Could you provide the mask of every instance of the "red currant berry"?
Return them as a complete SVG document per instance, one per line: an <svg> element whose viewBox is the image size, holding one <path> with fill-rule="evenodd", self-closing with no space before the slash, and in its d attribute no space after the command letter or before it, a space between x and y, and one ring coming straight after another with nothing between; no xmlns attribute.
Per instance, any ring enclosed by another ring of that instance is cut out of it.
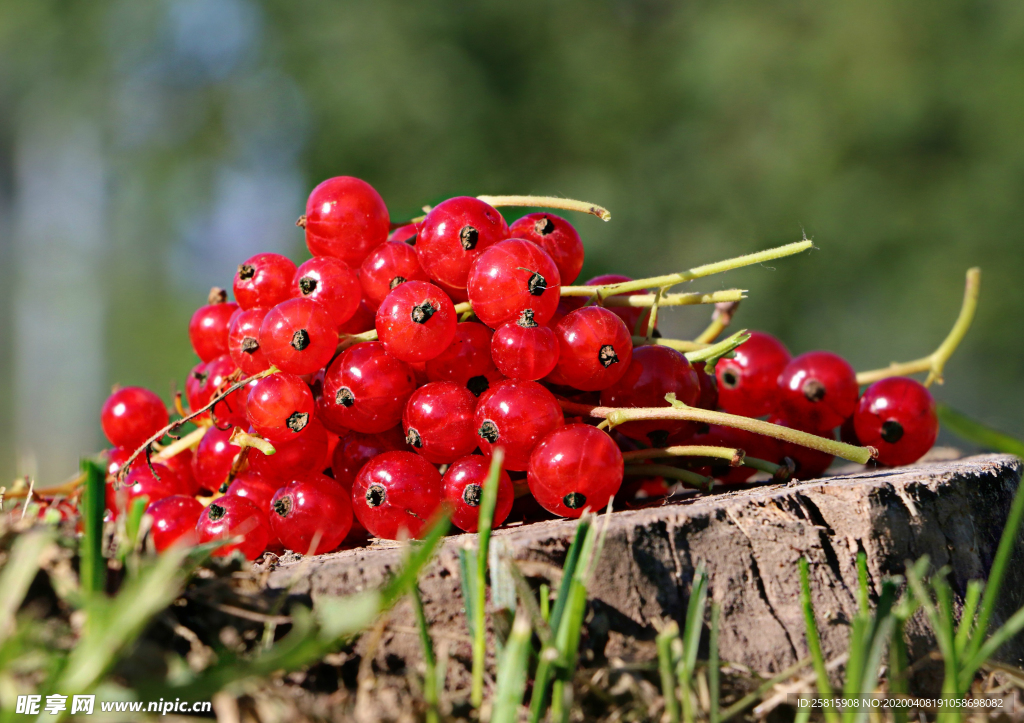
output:
<svg viewBox="0 0 1024 723"><path fill-rule="evenodd" d="M224 355L206 364L201 371L202 380L196 395L196 401L200 403L194 409L204 407L214 396L222 393L234 384L239 375L238 370L229 355ZM248 393L244 387L235 391L216 403L212 409L213 415L219 427L240 426L246 424L245 411L245 401Z"/></svg>
<svg viewBox="0 0 1024 723"><path fill-rule="evenodd" d="M292 374L278 373L258 380L250 392L246 405L246 415L250 424L262 436L273 443L291 441L306 432L315 415L315 405L311 391L302 379Z"/></svg>
<svg viewBox="0 0 1024 723"><path fill-rule="evenodd" d="M310 299L318 302L325 307L336 329L342 326L355 315L361 302L362 292L359 278L355 271L341 259L325 256L312 258L301 265L295 273L294 282L297 297Z"/></svg>
<svg viewBox="0 0 1024 723"><path fill-rule="evenodd" d="M352 503L344 490L333 480L323 475L314 473L294 480L277 491L272 500L270 519L272 529L285 547L301 554L322 554L336 549L344 540L352 527L353 517Z"/></svg>
<svg viewBox="0 0 1024 723"><path fill-rule="evenodd" d="M700 382L697 374L683 354L667 346L640 346L633 350L632 360L626 373L614 384L601 392L601 405L613 407L666 407L671 406L665 399L666 394L674 393L679 401L690 406L695 406L700 398ZM655 447L666 447L669 435L685 427L688 423L678 420L647 420L629 422L619 425L616 429L627 437L650 442Z"/></svg>
<svg viewBox="0 0 1024 723"><path fill-rule="evenodd" d="M272 253L262 253L254 256L239 266L234 279L233 290L238 305L244 310L256 308L271 308L293 297L294 293L292 282L296 269L293 262L280 254Z"/></svg>
<svg viewBox="0 0 1024 723"><path fill-rule="evenodd" d="M787 457L795 463L794 479L809 480L821 477L834 461L834 456L824 452L793 443L780 441L778 458L774 460L782 465ZM834 440L834 435L832 430L823 431L804 428L803 426L794 424L780 417L769 417L768 422L778 425L801 429Z"/></svg>
<svg viewBox="0 0 1024 723"><path fill-rule="evenodd" d="M212 426L207 431L198 445L192 461L192 469L195 480L201 488L212 492L217 491L229 475L236 456L242 450L239 446L229 443L233 429L222 430Z"/></svg>
<svg viewBox="0 0 1024 723"><path fill-rule="evenodd" d="M560 279L555 263L541 247L522 239L509 239L486 249L473 264L468 277L467 291L475 314L484 323L492 328L517 320L525 310L532 310L535 322L544 325L554 314L560 299Z"/></svg>
<svg viewBox="0 0 1024 723"><path fill-rule="evenodd" d="M328 465L328 432L318 419L313 419L303 433L296 438L274 444L275 453L269 456L255 448L250 449L247 457L250 468L269 477L281 479L294 477L309 473L322 472Z"/></svg>
<svg viewBox="0 0 1024 723"><path fill-rule="evenodd" d="M368 331L373 330L375 326L375 311L376 307L371 307L364 299L360 304L356 312L351 319L340 326L338 330L339 334L359 334Z"/></svg>
<svg viewBox="0 0 1024 723"><path fill-rule="evenodd" d="M237 304L228 302L219 302L200 307L192 316L189 326L189 333L190 341L195 352L204 362L208 362L215 358L228 353L228 329L233 316L239 308Z"/></svg>
<svg viewBox="0 0 1024 723"><path fill-rule="evenodd" d="M403 426L408 444L428 461L435 464L449 463L472 452L478 445L474 424L474 414L477 401L476 397L464 387L452 382L433 382L420 387L409 398L403 414Z"/></svg>
<svg viewBox="0 0 1024 723"><path fill-rule="evenodd" d="M507 222L497 210L484 202L472 197L455 197L438 204L426 216L420 227L416 247L422 268L433 278L456 288L465 288L471 266L478 256L488 247L509 237Z"/></svg>
<svg viewBox="0 0 1024 723"><path fill-rule="evenodd" d="M369 533L379 538L397 539L405 533L414 538L421 536L441 503L441 476L431 464L421 457L410 452L394 451L383 453L369 461L359 472L352 487L352 502L356 518Z"/></svg>
<svg viewBox="0 0 1024 723"><path fill-rule="evenodd" d="M306 244L312 256L332 256L340 259L357 269L365 257L376 247L387 240L390 226L389 215L385 204L379 193L369 183L353 177L341 176L325 180L312 190L307 202L305 226Z"/></svg>
<svg viewBox="0 0 1024 723"><path fill-rule="evenodd" d="M550 381L585 391L599 391L616 383L628 371L633 355L632 336L621 318L607 309L593 306L578 309L567 315L555 328L560 344L559 359Z"/></svg>
<svg viewBox="0 0 1024 723"><path fill-rule="evenodd" d="M579 518L587 508L597 511L605 507L618 490L622 482L624 469L622 453L608 434L586 424L570 424L555 430L544 437L536 446L530 458L527 482L533 495L546 510L562 517Z"/></svg>
<svg viewBox="0 0 1024 723"><path fill-rule="evenodd" d="M567 220L548 212L528 213L509 226L510 237L526 239L540 246L551 256L558 268L562 285L572 284L578 277L584 261L584 248L577 231Z"/></svg>
<svg viewBox="0 0 1024 723"><path fill-rule="evenodd" d="M115 447L107 450L107 464L108 462L107 474L110 478L116 476L122 466L130 457L134 450L123 448Z"/></svg>
<svg viewBox="0 0 1024 723"><path fill-rule="evenodd" d="M116 517L123 511L130 509L132 501L143 496L151 502L185 492L180 482L171 470L162 464L154 463L151 468L142 459L138 462L134 463L120 487L115 490L116 484L107 484L106 489L106 507Z"/></svg>
<svg viewBox="0 0 1024 723"><path fill-rule="evenodd" d="M491 350L492 331L482 324L474 322L462 322L457 324L455 336L449 346L438 356L426 362L426 374L429 381L451 381L464 386L478 397L492 385L504 378L493 362Z"/></svg>
<svg viewBox="0 0 1024 723"><path fill-rule="evenodd" d="M525 471L529 465L530 455L539 440L545 435L562 425L564 420L562 410L552 393L538 383L531 381L520 382L508 380L500 383L480 397L474 416L474 423L478 437L478 442L485 455L489 455L494 446L502 446L505 452L505 470Z"/></svg>
<svg viewBox="0 0 1024 723"><path fill-rule="evenodd" d="M939 426L934 401L928 389L915 380L905 377L890 377L874 383L867 388L860 399L853 418L856 434L863 444L875 447L878 451L877 462L889 466L907 465L917 461L932 447L937 437Z"/></svg>
<svg viewBox="0 0 1024 723"><path fill-rule="evenodd" d="M193 474L192 467L192 463L194 456L192 450L187 448L172 457L165 459L162 463L170 469L179 482L179 486L183 494L194 496L199 493L200 487Z"/></svg>
<svg viewBox="0 0 1024 723"><path fill-rule="evenodd" d="M387 239L388 242L396 242L403 243L410 246L415 246L419 229L418 224L410 223L398 227L391 231Z"/></svg>
<svg viewBox="0 0 1024 723"><path fill-rule="evenodd" d="M115 390L104 404L101 411L101 425L105 435L113 446L126 448L134 450L147 441L150 437L168 424L169 416L166 408L158 396L149 390L139 387L125 387Z"/></svg>
<svg viewBox="0 0 1024 723"><path fill-rule="evenodd" d="M357 475L364 465L376 456L389 451L409 451L402 428L397 426L378 434L366 434L354 432L339 440L332 454L332 472L336 481L345 488L350 490Z"/></svg>
<svg viewBox="0 0 1024 723"><path fill-rule="evenodd" d="M244 497L232 495L226 495L218 498L208 506L200 516L196 529L201 544L212 541L240 537L240 541L222 546L212 553L215 556L226 556L238 549L247 559L253 560L265 551L272 536L267 516L254 502Z"/></svg>
<svg viewBox="0 0 1024 723"><path fill-rule="evenodd" d="M700 394L696 406L701 409L714 410L718 407L718 402L719 394L716 376L707 374L705 368L705 362L695 362L692 365L697 374L700 385Z"/></svg>
<svg viewBox="0 0 1024 723"><path fill-rule="evenodd" d="M273 496L283 483L279 480L272 478L250 469L238 474L230 484L222 483L219 491L226 495L235 495L247 498L256 504L258 508L266 514L270 515L270 506Z"/></svg>
<svg viewBox="0 0 1024 723"><path fill-rule="evenodd" d="M267 315L260 329L259 344L269 362L283 371L292 374L312 374L327 364L334 355L338 342L337 327L324 306L309 298L299 298L287 301L273 308Z"/></svg>
<svg viewBox="0 0 1024 723"><path fill-rule="evenodd" d="M432 282L444 291L455 304L464 303L469 301L467 290L464 288L457 288L433 278Z"/></svg>
<svg viewBox="0 0 1024 723"><path fill-rule="evenodd" d="M474 533L478 531L480 513L479 509L482 499L484 486L488 476L490 464L488 459L480 455L463 456L451 464L442 479L443 497L451 509L451 518L454 525L465 532ZM494 511L492 527L498 527L506 520L511 510L515 497L514 487L508 475L504 470L499 470L497 501Z"/></svg>
<svg viewBox="0 0 1024 723"><path fill-rule="evenodd" d="M191 496L181 495L173 495L150 503L146 511L152 518L151 536L157 552L162 552L176 543L187 546L195 545L198 540L196 526L204 508L202 504Z"/></svg>
<svg viewBox="0 0 1024 723"><path fill-rule="evenodd" d="M429 277L420 265L416 250L412 246L399 242L389 242L379 246L364 260L360 269L359 278L364 298L373 305L379 306L395 287L408 281L429 281Z"/></svg>
<svg viewBox="0 0 1024 723"><path fill-rule="evenodd" d="M781 459L781 443L774 438L726 426L711 425L707 432L695 435L686 442L691 445L724 447L742 450L747 457L760 459L770 462L775 462ZM744 482L758 472L754 468L746 466L732 467L728 460L716 458L709 460L710 464L697 470L701 474L714 477L725 484L738 484Z"/></svg>
<svg viewBox="0 0 1024 723"><path fill-rule="evenodd" d="M611 311L620 317L632 334L637 329L637 325L642 316L646 318L649 313L649 309L636 307L608 307ZM634 281L631 277L615 274L608 274L595 277L585 282L585 286L600 286L625 282ZM580 307L585 303L586 299L582 297L568 297L564 300L573 310ZM646 289L617 295L622 296L643 295L649 293Z"/></svg>
<svg viewBox="0 0 1024 723"><path fill-rule="evenodd" d="M332 362L325 373L322 411L331 424L367 434L383 432L400 423L406 402L415 389L415 374L409 365L387 353L381 342L363 342L350 348Z"/></svg>
<svg viewBox="0 0 1024 723"><path fill-rule="evenodd" d="M857 446L863 446L856 433L855 424L856 412L854 415L846 419L840 427L840 441Z"/></svg>
<svg viewBox="0 0 1024 723"><path fill-rule="evenodd" d="M408 362L422 362L436 357L450 345L455 336L457 317L454 306L448 296L439 287L424 281L407 281L390 292L378 310L376 317L376 329L380 340L389 354L400 360Z"/></svg>
<svg viewBox="0 0 1024 723"><path fill-rule="evenodd" d="M518 321L504 324L496 330L491 339L491 354L495 365L502 374L512 379L521 380L537 380L549 375L557 363L559 352L559 344L554 330L547 326L538 325L534 319L532 310L526 309Z"/></svg>
<svg viewBox="0 0 1024 723"><path fill-rule="evenodd" d="M859 392L855 371L845 359L831 352L815 351L798 356L787 365L778 377L778 385L780 389L779 406L779 415L803 429L822 431L832 429L839 425L855 411Z"/></svg>
<svg viewBox="0 0 1024 723"><path fill-rule="evenodd" d="M266 370L271 365L259 344L259 334L261 326L269 310L265 309L252 309L247 311L243 311L234 316L230 326L228 337L228 351L233 362L247 377Z"/></svg>
<svg viewBox="0 0 1024 723"><path fill-rule="evenodd" d="M715 373L718 384L718 403L725 412L750 417L759 417L773 412L778 405L780 393L778 382L779 376L792 359L783 343L773 336L762 332L753 331L749 339L735 349L733 358L723 358L716 364Z"/></svg>

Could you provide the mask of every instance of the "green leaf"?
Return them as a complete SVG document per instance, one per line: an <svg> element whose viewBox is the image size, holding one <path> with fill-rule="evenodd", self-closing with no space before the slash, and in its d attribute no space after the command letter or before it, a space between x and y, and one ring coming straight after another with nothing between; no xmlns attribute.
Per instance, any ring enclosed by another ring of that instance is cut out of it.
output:
<svg viewBox="0 0 1024 723"><path fill-rule="evenodd" d="M1024 458L1024 442L972 419L943 403L937 403L936 410L941 425L949 431L965 440L994 451L1011 454Z"/></svg>
<svg viewBox="0 0 1024 723"><path fill-rule="evenodd" d="M107 565L102 553L103 539L103 520L105 509L105 476L103 471L94 461L86 459L81 461L81 468L86 477L83 496L83 512L84 534L81 540L80 555L80 577L82 590L85 595L99 594L105 590Z"/></svg>

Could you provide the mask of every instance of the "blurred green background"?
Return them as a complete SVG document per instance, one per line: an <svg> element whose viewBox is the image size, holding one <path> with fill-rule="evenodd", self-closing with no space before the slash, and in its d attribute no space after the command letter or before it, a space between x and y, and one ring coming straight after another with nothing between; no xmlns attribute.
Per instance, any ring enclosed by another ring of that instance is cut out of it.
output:
<svg viewBox="0 0 1024 723"><path fill-rule="evenodd" d="M859 370L925 355L937 345L957 315L966 267L983 266L982 300L976 325L950 365L936 396L1014 434L1024 434L1024 290L1024 4L1013 0L863 0L859 2L671 2L667 0L358 2L287 0L0 0L0 483L27 472L50 484L72 473L79 455L101 448L98 410L112 382L147 385L168 398L194 362L186 334L187 319L213 284L229 286L235 266L255 251L275 250L306 258L301 232L293 226L311 186L329 175L359 175L380 189L395 220L416 215L421 205L462 193L536 193L587 199L612 209L611 223L573 216L589 250L584 276L613 271L636 276L663 273L801 238L805 231L820 251L711 279L697 288L740 286L751 291L735 322L779 334L795 353L821 347L844 353ZM684 309L663 315L666 333L692 335L708 323L708 309Z"/></svg>

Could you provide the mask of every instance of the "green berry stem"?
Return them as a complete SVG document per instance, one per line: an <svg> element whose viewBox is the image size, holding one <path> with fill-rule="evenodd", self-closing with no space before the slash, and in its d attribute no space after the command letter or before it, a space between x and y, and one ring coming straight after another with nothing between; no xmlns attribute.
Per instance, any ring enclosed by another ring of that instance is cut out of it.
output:
<svg viewBox="0 0 1024 723"><path fill-rule="evenodd" d="M625 465L624 470L624 476L659 477L681 481L692 487L705 491L710 491L714 484L714 480L691 471L667 465L646 464L644 465Z"/></svg>
<svg viewBox="0 0 1024 723"><path fill-rule="evenodd" d="M620 294L643 290L654 287L670 286L735 269L766 262L800 253L813 247L813 243L808 240L798 242L697 267L678 273L600 286L564 286L561 290L562 296L585 296L605 298Z"/></svg>
<svg viewBox="0 0 1024 723"><path fill-rule="evenodd" d="M715 362L721 358L732 353L734 349L750 338L750 333L746 330L741 330L721 341L704 348L684 353L684 355L690 363L705 362L707 373L713 373Z"/></svg>
<svg viewBox="0 0 1024 723"><path fill-rule="evenodd" d="M647 459L675 457L710 457L723 459L729 461L732 466L740 466L745 456L743 450L725 447L702 445L676 445L671 447L643 449L625 452L622 454L624 461L628 462Z"/></svg>
<svg viewBox="0 0 1024 723"><path fill-rule="evenodd" d="M481 195L476 198L495 207L522 207L545 208L563 210L576 211L593 215L607 222L612 216L608 210L595 204L576 200L557 197L520 195L501 195L497 196Z"/></svg>
<svg viewBox="0 0 1024 723"><path fill-rule="evenodd" d="M661 306L674 306L712 304L735 302L745 298L747 291L742 289L729 289L708 293L696 292L672 294L663 294L657 305ZM604 299L602 305L606 307L620 307L645 308L654 306L657 294L637 294L611 297ZM575 287L562 287L566 288L577 288Z"/></svg>
<svg viewBox="0 0 1024 723"><path fill-rule="evenodd" d="M713 343L718 337L729 325L739 305L740 299L734 300L724 300L716 304L715 309L712 314L712 320L708 327L698 336L693 340L702 343Z"/></svg>
<svg viewBox="0 0 1024 723"><path fill-rule="evenodd" d="M701 351L707 349L711 345L691 341L665 338L653 338L649 340L643 336L639 336L633 335L632 339L634 347L648 345L655 345L666 346L685 353Z"/></svg>
<svg viewBox="0 0 1024 723"><path fill-rule="evenodd" d="M933 353L923 358L908 362L892 364L885 368L857 373L857 384L864 385L893 376L905 376L922 372L929 372L924 385L929 386L934 382L943 383L942 375L945 365L968 331L975 315L980 288L981 272L980 268L974 267L967 271L963 302L957 319L948 335Z"/></svg>
<svg viewBox="0 0 1024 723"><path fill-rule="evenodd" d="M251 447L256 448L264 454L270 456L276 453L276 450L270 442L260 437L246 433L240 428L236 428L229 440L229 442L242 448Z"/></svg>

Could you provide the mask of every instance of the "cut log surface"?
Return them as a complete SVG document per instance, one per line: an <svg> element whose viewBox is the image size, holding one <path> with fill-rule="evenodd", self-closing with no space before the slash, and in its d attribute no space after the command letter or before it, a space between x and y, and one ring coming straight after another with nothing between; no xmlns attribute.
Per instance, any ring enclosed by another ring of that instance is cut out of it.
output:
<svg viewBox="0 0 1024 723"><path fill-rule="evenodd" d="M799 596L798 558L806 555L810 562L813 600L826 657L833 660L845 652L849 621L856 612L856 554L865 551L873 595L878 593L882 577L902 574L905 562L928 554L934 568L949 566L951 583L961 600L968 581L987 577L1022 470L1021 460L1007 455L986 455L896 469L870 470L808 482L766 486L693 498L661 506L611 514L606 544L591 586L584 659L652 659L655 630L672 618L681 623L695 569L700 561L707 566L711 598L721 606L720 658L764 672L777 672L808 655ZM379 545L305 559L283 558L271 564L268 585L311 596L344 595L377 586L402 563L401 546ZM475 543L475 535L450 536L420 582L434 640L447 641L450 675L469 659L469 641L462 606L457 549ZM498 530L494 537L530 576L556 575L575 530L575 521L557 520ZM375 658L412 663L421 659L411 608L403 604L393 612ZM998 624L1024 604L1024 534L1012 558L994 623ZM924 654L935 645L921 621L908 627L912 654ZM1000 657L1011 662L1024 659L1024 642L1019 639L1005 646Z"/></svg>

